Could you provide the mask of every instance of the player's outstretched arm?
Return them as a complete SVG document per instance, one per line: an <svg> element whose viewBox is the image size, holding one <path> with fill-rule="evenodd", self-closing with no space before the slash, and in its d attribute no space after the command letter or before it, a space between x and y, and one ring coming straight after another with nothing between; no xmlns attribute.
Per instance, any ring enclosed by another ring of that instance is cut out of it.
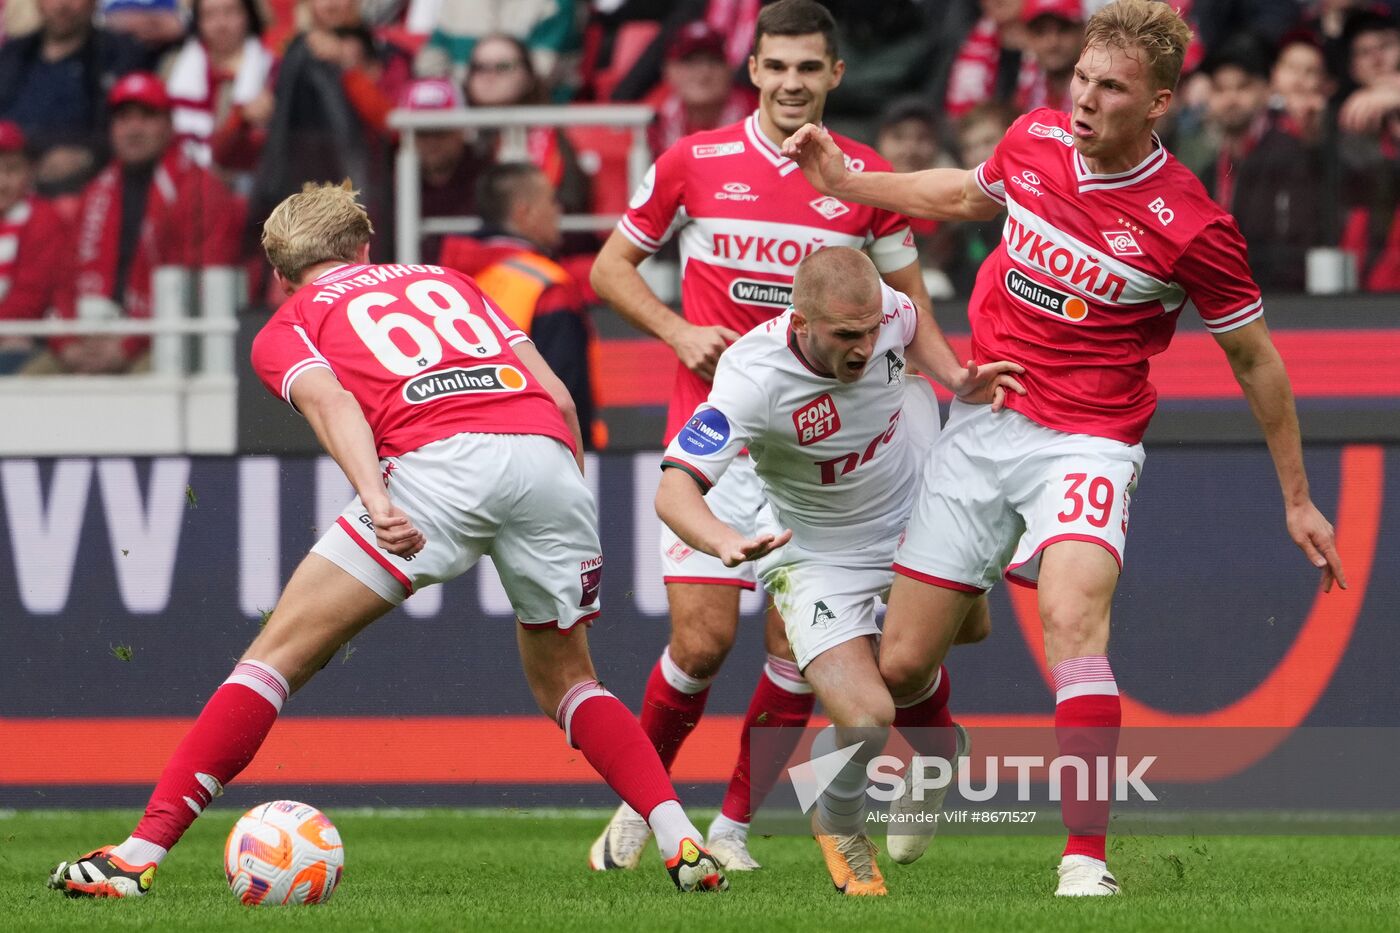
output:
<svg viewBox="0 0 1400 933"><path fill-rule="evenodd" d="M1002 206L982 192L971 171L959 169L931 169L910 173L874 172L852 172L846 168L844 155L828 131L813 124L806 124L783 142L782 153L797 162L808 180L819 191L842 200L867 204L907 215L942 220L984 220L993 218Z"/></svg>
<svg viewBox="0 0 1400 933"><path fill-rule="evenodd" d="M1347 587L1343 565L1336 549L1334 528L1312 502L1302 455L1300 433L1292 389L1283 362L1269 336L1266 325L1261 319L1232 331L1215 335L1226 355L1255 417L1263 431L1283 493L1289 534L1311 563L1321 571L1323 590L1329 592L1334 582L1343 588Z"/></svg>
<svg viewBox="0 0 1400 933"><path fill-rule="evenodd" d="M747 539L736 530L713 515L694 479L677 468L664 469L655 500L656 513L685 543L696 549L722 560L727 567L734 567L748 560L755 560L786 544L792 536L790 529L777 534L765 534Z"/></svg>
<svg viewBox="0 0 1400 933"><path fill-rule="evenodd" d="M707 381L712 379L719 356L740 334L726 327L693 325L657 298L636 268L650 255L615 230L604 245L593 265L590 281L597 294L606 301L632 326L664 341L673 349L681 363Z"/></svg>
<svg viewBox="0 0 1400 933"><path fill-rule="evenodd" d="M515 344L511 347L533 377L545 388L559 409L574 440L575 459L582 474L584 470L582 433L575 402L567 388L545 361L532 341L526 340Z"/></svg>
<svg viewBox="0 0 1400 933"><path fill-rule="evenodd" d="M373 521L379 546L401 558L417 553L427 541L408 516L392 503L382 479L375 440L357 399L345 389L329 369L313 368L298 377L291 387L291 401L307 419L321 444L342 469Z"/></svg>
<svg viewBox="0 0 1400 933"><path fill-rule="evenodd" d="M1025 395L1027 390L1014 376L1025 371L1021 365L1011 361L1000 361L979 365L972 361L960 362L931 314L921 310L919 324L913 341L907 347L908 358L920 372L926 373L963 401L975 404L991 404L994 411L1002 410L1007 392Z"/></svg>

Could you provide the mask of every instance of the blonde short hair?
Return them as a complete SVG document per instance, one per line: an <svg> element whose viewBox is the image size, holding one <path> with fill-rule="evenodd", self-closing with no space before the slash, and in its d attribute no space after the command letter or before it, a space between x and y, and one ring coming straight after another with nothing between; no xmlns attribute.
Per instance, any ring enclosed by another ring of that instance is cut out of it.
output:
<svg viewBox="0 0 1400 933"><path fill-rule="evenodd" d="M1140 49L1145 55L1145 64L1160 88L1174 90L1179 79L1186 50L1192 38L1191 29L1169 4L1153 0L1116 0L1096 12L1085 26L1084 47L1109 47L1127 50Z"/></svg>
<svg viewBox="0 0 1400 933"><path fill-rule="evenodd" d="M348 179L340 183L305 183L301 192L288 197L275 208L264 223L261 242L270 263L287 281L296 283L308 268L326 261L355 262L362 247L369 242L373 228L365 208L357 200L358 193Z"/></svg>

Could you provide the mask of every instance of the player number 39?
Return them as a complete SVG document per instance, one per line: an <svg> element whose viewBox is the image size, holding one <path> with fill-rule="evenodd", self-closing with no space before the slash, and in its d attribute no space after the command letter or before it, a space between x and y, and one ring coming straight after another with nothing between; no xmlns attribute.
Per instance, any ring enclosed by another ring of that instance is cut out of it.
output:
<svg viewBox="0 0 1400 933"><path fill-rule="evenodd" d="M448 283L424 279L411 284L403 291L412 310L392 310L376 318L372 312L403 303L395 296L384 292L367 292L352 299L347 308L348 320L367 347L387 370L397 375L412 376L442 361L443 342L460 352L478 358L487 358L500 352L500 343L490 326L477 315L466 298Z"/></svg>
<svg viewBox="0 0 1400 933"><path fill-rule="evenodd" d="M1107 525L1113 498L1113 484L1107 477L1097 476L1090 479L1086 473L1069 473L1063 478L1067 486L1064 496L1067 507L1056 516L1063 523L1073 523L1083 516L1093 527L1102 528Z"/></svg>

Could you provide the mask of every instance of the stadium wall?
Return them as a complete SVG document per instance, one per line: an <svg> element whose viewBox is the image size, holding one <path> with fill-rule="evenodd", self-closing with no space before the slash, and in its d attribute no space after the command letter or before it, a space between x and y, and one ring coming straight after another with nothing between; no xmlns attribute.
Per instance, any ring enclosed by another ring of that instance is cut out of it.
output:
<svg viewBox="0 0 1400 933"><path fill-rule="evenodd" d="M349 489L331 460L307 456L0 460L0 634L0 807L139 804L186 725L250 640L295 564L347 501ZM1306 453L1315 499L1336 524L1351 588L1320 595L1316 575L1287 538L1271 462L1261 445L1152 445L1134 507L1125 574L1117 596L1111 657L1125 696L1126 725L1400 726L1395 706L1382 701L1400 646L1400 444L1313 444ZM325 804L603 804L609 796L551 722L535 712L517 662L512 618L493 570L485 563L462 578L424 591L360 636L294 699L233 797L236 801L293 791ZM602 617L589 635L603 680L634 709L667 633L651 502L659 472L653 451L591 457L588 475L599 496L605 558ZM983 644L956 648L951 659L957 716L970 724L1048 725L1052 702L1041 661L1033 592L1001 586L992 594L993 635ZM738 724L762 660L761 593L747 597L741 638L709 701L709 713L677 762L676 775L702 802L716 803L733 758Z"/></svg>

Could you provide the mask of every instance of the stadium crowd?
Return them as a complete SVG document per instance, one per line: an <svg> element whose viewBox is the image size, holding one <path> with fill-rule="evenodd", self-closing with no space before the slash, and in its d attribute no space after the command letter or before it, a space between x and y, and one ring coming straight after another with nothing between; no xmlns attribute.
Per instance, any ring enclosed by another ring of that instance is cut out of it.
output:
<svg viewBox="0 0 1400 933"><path fill-rule="evenodd" d="M648 139L655 155L688 133L735 122L756 105L745 67L758 0L7 0L0 44L0 320L149 316L152 270L162 265L247 265L255 304L273 291L257 242L260 220L305 181L349 177L362 192L376 228L374 259L392 259L394 111L625 101L646 103L657 111ZM1163 140L1239 220L1255 276L1266 290L1303 290L1309 251L1338 248L1364 291L1400 291L1400 0L1173 0L1197 32ZM826 0L840 27L841 56L851 66L826 106L829 124L872 145L900 171L979 164L1017 115L1041 105L1066 110L1085 20L1104 0L890 0L878 4ZM482 216L485 226L471 236L425 237L423 259L457 267L499 288L496 300L520 327L535 328L555 370L578 369L576 394L589 397L586 361L594 351L587 270L601 238L559 232L559 213L619 214L629 197L614 129L540 126L517 138L498 132L427 131L417 136L423 216ZM149 340L130 337L66 337L41 346L22 338L0 338L0 371L114 373L143 368ZM914 222L918 245L934 296L967 295L976 269L1000 238L1000 218L976 223Z"/></svg>

